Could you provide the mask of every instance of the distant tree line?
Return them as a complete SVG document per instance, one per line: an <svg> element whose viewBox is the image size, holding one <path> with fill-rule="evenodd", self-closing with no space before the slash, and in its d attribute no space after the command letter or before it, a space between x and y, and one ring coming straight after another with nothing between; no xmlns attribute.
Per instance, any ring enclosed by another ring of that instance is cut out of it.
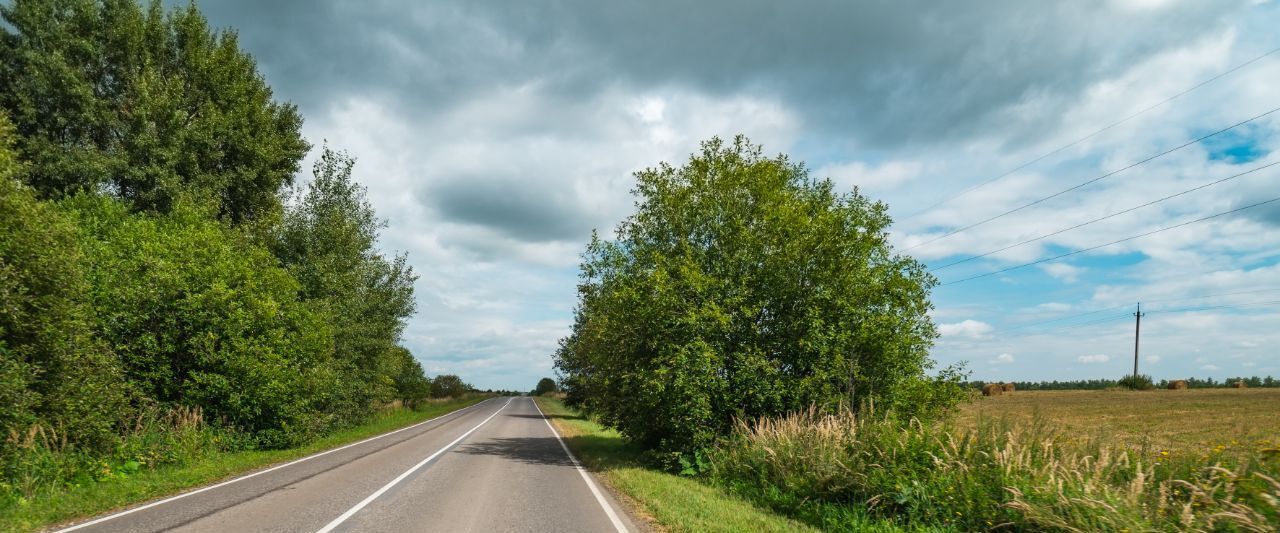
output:
<svg viewBox="0 0 1280 533"><path fill-rule="evenodd" d="M1123 377L1115 380L1105 379L1073 380L1061 381L1057 380L1032 382L1020 381L1012 381L1017 390L1102 390L1110 388L1126 388L1128 384ZM1241 376L1218 380L1214 378L1185 378L1188 388L1228 388L1238 381L1243 381L1248 388L1280 388L1280 380L1270 376L1262 377L1255 376L1245 377ZM1004 382L968 381L965 385L968 388L980 389L988 383L1002 383ZM1172 380L1160 380L1153 383L1156 388L1166 388Z"/></svg>
<svg viewBox="0 0 1280 533"><path fill-rule="evenodd" d="M302 118L293 105L276 101L250 56L239 49L235 32L213 31L193 3L167 12L157 0L143 7L134 0L16 0L0 8L5 24L0 26L0 500L31 489L42 476L70 478L93 471L102 458L155 464L188 453L155 449L177 440L145 437L138 432L198 431L211 446L288 447L361 420L380 407L399 401L411 406L431 397L461 396L471 388L456 375L428 378L414 356L399 343L407 319L415 312L414 274L403 255L384 255L376 246L384 225L353 176L354 158L324 147L305 186L294 186L293 177L311 146L300 136ZM175 425L173 412L196 413L202 423Z"/></svg>

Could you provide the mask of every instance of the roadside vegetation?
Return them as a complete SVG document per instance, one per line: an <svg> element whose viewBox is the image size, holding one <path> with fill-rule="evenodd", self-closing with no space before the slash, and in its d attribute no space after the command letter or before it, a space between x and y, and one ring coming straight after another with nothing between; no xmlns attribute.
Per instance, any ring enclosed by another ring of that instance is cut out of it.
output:
<svg viewBox="0 0 1280 533"><path fill-rule="evenodd" d="M0 530L26 531L64 522L72 519L91 516L216 482L275 464L285 462L397 429L473 405L493 396L485 394L470 394L463 398L431 400L418 404L415 408L398 407L379 410L361 424L336 431L301 446L283 449L251 449L224 451L219 449L216 442L201 441L198 437L188 439L187 449L172 450L181 454L161 467L143 468L99 457L99 471L96 478L49 490L19 504L0 508Z"/></svg>
<svg viewBox="0 0 1280 533"><path fill-rule="evenodd" d="M1280 520L1280 442L1262 438L1243 446L1191 449L1114 440L1082 427L1056 424L1065 413L986 416L972 413L1034 395L1009 384L987 384L997 396L979 397L958 368L934 369L928 353L937 334L929 318L929 291L937 281L911 258L895 254L884 237L889 220L884 207L855 191L841 193L784 156L764 157L761 148L740 137L730 142L710 140L682 166L663 165L636 173L637 212L618 226L615 240L592 239L583 258L575 325L555 355L566 403L581 410L585 419L564 422L600 436L577 445L617 488L632 497L661 524L681 529L689 526L661 510L669 499L638 480L692 478L719 497L733 496L821 530L1035 531L1272 530ZM1076 384L1080 389L1102 384L1121 390L1083 394L1111 395L1111 413L1133 408L1132 398L1203 394L1207 391L1150 391L1158 385L1146 376ZM1151 409L1136 413L1175 433L1188 420ZM633 456L635 472L610 465L604 442ZM627 442L606 441L594 422L615 430ZM1193 400L1182 407L1213 416ZM1069 406L1077 418L1089 418L1086 410ZM1234 390L1239 407L1252 404Z"/></svg>
<svg viewBox="0 0 1280 533"><path fill-rule="evenodd" d="M458 375L429 378L400 340L406 319L414 313L413 272L403 255L384 255L377 245L381 222L354 176L354 158L323 147L306 183L293 182L311 145L300 136L302 118L292 104L276 101L251 57L240 50L234 32L212 30L193 3L168 11L159 1L15 0L0 10L0 215L0 516L42 516L33 508L64 516L123 504L121 496L146 497L257 464L304 450L351 429L417 419L433 398L461 397L471 389ZM66 492L107 495L99 502L60 504ZM125 479L148 479L137 491Z"/></svg>
<svg viewBox="0 0 1280 533"><path fill-rule="evenodd" d="M1247 388L1280 388L1280 380L1270 376L1242 376L1219 380L1212 378L1200 378L1190 377L1179 380L1154 380L1149 376L1139 374L1137 384L1139 389L1167 389L1174 381L1182 381L1189 389L1218 388L1234 388L1240 382ZM1133 376L1127 375L1121 378L1113 380L1107 379L1076 380L1064 381L1040 381L1036 382L1018 381L1011 382L1019 391L1042 390L1101 390L1117 388L1133 388ZM965 384L966 388L980 389L989 382L981 381L970 381Z"/></svg>
<svg viewBox="0 0 1280 533"><path fill-rule="evenodd" d="M553 422L567 444L584 465L618 493L633 516L660 531L717 532L761 531L765 532L815 531L811 527L708 485L697 479L653 468L649 463L643 449L624 440L618 432L604 427L553 397L542 396L534 398L541 410Z"/></svg>

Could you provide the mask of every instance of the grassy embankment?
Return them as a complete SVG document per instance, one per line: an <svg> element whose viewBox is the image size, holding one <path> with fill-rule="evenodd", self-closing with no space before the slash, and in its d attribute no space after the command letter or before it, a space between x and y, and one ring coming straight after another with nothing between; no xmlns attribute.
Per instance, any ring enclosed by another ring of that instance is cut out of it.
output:
<svg viewBox="0 0 1280 533"><path fill-rule="evenodd" d="M566 442L588 469L594 472L606 483L612 487L631 508L633 516L648 523L649 527L662 531L811 531L805 525L756 506L696 480L645 467L642 463L640 450L625 443L616 431L606 429L566 407L556 398L540 397L535 399L545 414L551 419Z"/></svg>
<svg viewBox="0 0 1280 533"><path fill-rule="evenodd" d="M91 516L169 495L246 473L253 470L284 462L370 437L455 411L482 401L490 396L477 396L464 399L429 403L416 409L397 408L381 411L364 424L335 432L304 446L289 449L216 452L188 460L184 464L159 466L153 469L143 468L131 473L120 471L107 472L98 480L56 489L45 489L32 497L0 508L0 531L28 531L79 518Z"/></svg>
<svg viewBox="0 0 1280 533"><path fill-rule="evenodd" d="M1094 530L1272 530L1280 520L1280 391L1273 390L1021 392L999 398L980 398L947 423L927 426L804 414L740 428L738 433L711 454L713 468L700 481L642 468L637 451L626 446L617 436L547 398L539 400L581 458L660 526L673 530L792 529L801 523L821 529L857 531Z"/></svg>

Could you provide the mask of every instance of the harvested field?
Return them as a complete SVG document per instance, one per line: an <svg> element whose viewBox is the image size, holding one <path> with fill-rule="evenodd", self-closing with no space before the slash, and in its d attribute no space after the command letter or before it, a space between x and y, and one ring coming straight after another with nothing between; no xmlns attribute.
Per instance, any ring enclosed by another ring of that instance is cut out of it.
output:
<svg viewBox="0 0 1280 533"><path fill-rule="evenodd" d="M1020 391L1016 394L990 398L980 397L961 408L960 424L973 425L982 417L1020 421L1039 420L1071 434L1100 438L1131 449L1157 449L1198 454L1215 451L1255 452L1262 448L1280 448L1280 389L1192 389L1188 390L1118 391Z"/></svg>

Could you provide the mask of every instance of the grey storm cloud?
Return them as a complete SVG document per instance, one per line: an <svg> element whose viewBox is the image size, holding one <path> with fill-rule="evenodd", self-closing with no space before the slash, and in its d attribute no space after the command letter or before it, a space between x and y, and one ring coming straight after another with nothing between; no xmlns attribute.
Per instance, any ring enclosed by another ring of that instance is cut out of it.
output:
<svg viewBox="0 0 1280 533"><path fill-rule="evenodd" d="M683 86L718 95L745 93L779 97L804 117L809 127L867 145L945 142L1003 126L1015 140L1052 128L1051 121L1092 81L1118 73L1157 52L1218 31L1250 1L1182 2L1149 11L1102 0L1053 3L999 0L983 2L883 1L871 2L823 1L801 2L678 1L442 2L405 5L377 2L227 0L202 6L214 24L237 27L246 43L260 57L271 82L305 108L321 108L336 95L382 93L422 119L491 88L537 82L569 103L618 84L633 88ZM1043 104L1034 129L1012 118L1011 107L1031 100Z"/></svg>
<svg viewBox="0 0 1280 533"><path fill-rule="evenodd" d="M525 178L477 179L463 178L433 184L427 187L422 196L429 199L430 204L447 219L485 227L518 240L537 242L559 240L584 241L596 221L582 206L583 202L570 192L555 189Z"/></svg>

